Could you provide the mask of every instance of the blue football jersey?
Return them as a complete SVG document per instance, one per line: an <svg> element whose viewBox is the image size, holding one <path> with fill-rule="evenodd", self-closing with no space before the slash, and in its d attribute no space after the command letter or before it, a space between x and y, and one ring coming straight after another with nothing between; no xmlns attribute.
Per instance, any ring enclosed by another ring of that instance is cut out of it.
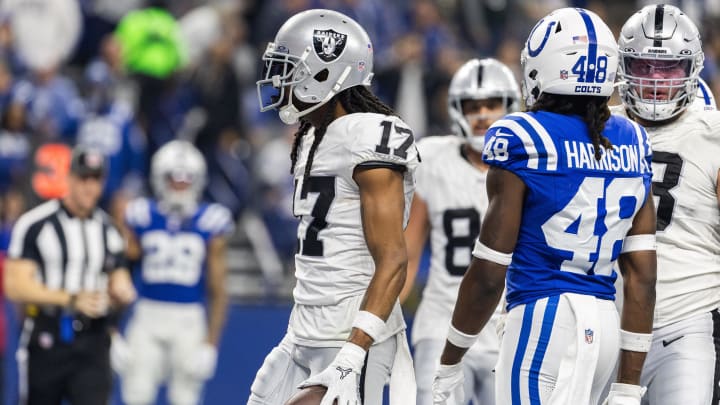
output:
<svg viewBox="0 0 720 405"><path fill-rule="evenodd" d="M156 201L140 198L128 204L125 215L126 223L135 235L142 249L142 256L140 264L140 276L136 278L138 283L138 292L141 297L160 301L179 302L203 302L205 297L207 247L210 240L217 236L229 235L234 229L233 219L229 210L218 204L200 204L194 215L180 222L176 221L160 210Z"/></svg>
<svg viewBox="0 0 720 405"><path fill-rule="evenodd" d="M483 159L488 164L512 172L523 180L527 188L518 240L507 274L507 308L567 292L591 295L613 301L615 293L614 282L617 277L614 267L621 250L624 238L631 227L634 216L646 200L651 184L651 148L647 135L642 127L623 117L611 115L603 133L613 144L613 150L601 150L601 159L596 161L593 145L586 126L580 117L544 112L511 114L498 121L487 131Z"/></svg>

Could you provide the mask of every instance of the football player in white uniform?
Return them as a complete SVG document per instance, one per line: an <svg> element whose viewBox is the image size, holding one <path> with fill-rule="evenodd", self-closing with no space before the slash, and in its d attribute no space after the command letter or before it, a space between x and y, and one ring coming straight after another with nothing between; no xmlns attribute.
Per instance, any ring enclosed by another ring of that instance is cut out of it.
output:
<svg viewBox="0 0 720 405"><path fill-rule="evenodd" d="M645 127L651 139L653 150L653 191L657 208L657 297L654 319L653 342L643 370L641 383L649 388L643 402L654 405L673 404L717 404L720 397L718 382L720 377L720 261L718 257L720 246L719 172L720 168L720 113L713 111L699 111L689 107L694 101L704 57L699 33L694 23L676 7L668 5L650 5L631 16L624 25L619 36L620 62L619 74L622 105L614 108L614 112L623 113Z"/></svg>
<svg viewBox="0 0 720 405"><path fill-rule="evenodd" d="M424 138L417 144L423 161L416 173L416 189L411 208L410 220L405 233L409 259L405 292L412 286L425 243L430 237L432 253L429 278L413 324L412 336L415 370L418 388L418 405L432 405L432 382L445 342L446 330L438 325L449 325L461 279L470 262L473 244L479 234L482 215L488 210L485 179L488 167L482 160L485 133L492 123L506 114L519 110L520 90L511 70L499 61L488 58L483 60L473 59L465 63L454 75L448 89L448 107L455 136L440 136ZM464 393L457 394L454 404L467 404L471 399L477 404L494 403L494 368L497 358L499 344L495 329L495 320L491 320L491 326L485 328L464 359Z"/></svg>
<svg viewBox="0 0 720 405"><path fill-rule="evenodd" d="M369 91L373 65L373 47L365 30L348 16L329 10L310 10L296 14L283 25L264 53L265 69L257 85L262 111L278 109L281 120L287 124L300 123L291 155L295 183L294 212L301 220L297 230L298 250L295 259L297 283L293 293L295 303L285 336L266 358L251 388L249 404L281 405L300 387L319 385L328 387L322 403L381 405L383 387L391 373L390 390L391 403L410 404L416 401L412 366L398 296L404 284L407 260L403 231L408 219L414 187L414 172L419 159L412 132L404 122Z"/></svg>
<svg viewBox="0 0 720 405"><path fill-rule="evenodd" d="M131 201L126 208L124 232L128 241L128 257L140 260L139 298L126 331L127 342L125 347L121 336L114 335L111 356L116 370L122 379L122 393L125 403L132 405L147 405L155 403L159 386L167 382L169 402L174 405L195 405L201 402L201 394L205 381L214 375L217 358L217 349L225 320L227 307L225 249L227 236L235 229L231 212L221 205L200 202L206 179L206 164L201 154L190 142L175 140L164 145L153 156L151 164L151 181L157 200L142 198Z"/></svg>

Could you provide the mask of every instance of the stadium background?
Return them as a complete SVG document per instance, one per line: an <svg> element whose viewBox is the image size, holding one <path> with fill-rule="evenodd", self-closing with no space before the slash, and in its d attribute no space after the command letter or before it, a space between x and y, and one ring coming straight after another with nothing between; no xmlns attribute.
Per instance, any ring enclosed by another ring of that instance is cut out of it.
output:
<svg viewBox="0 0 720 405"><path fill-rule="evenodd" d="M112 161L102 205L117 217L127 199L149 193L147 165L154 150L172 138L192 139L209 161L208 199L223 203L235 213L239 225L229 250L231 308L221 348L217 375L207 384L206 404L244 404L253 378L265 355L283 336L290 310L293 281L292 260L295 244L295 220L291 214L292 181L289 175L289 151L294 129L283 126L274 113L259 114L254 83L259 74L261 52L285 19L303 9L322 7L344 12L364 25L375 45L375 91L412 126L417 137L433 134L447 134L446 89L453 72L468 58L494 56L519 73L519 52L534 22L553 9L566 6L586 7L599 13L617 33L625 18L648 1L485 0L167 0L0 0L0 252L6 248L13 222L25 210L44 198L62 194L69 146L84 142L103 149ZM720 94L720 0L688 0L675 2L701 26L706 58L702 75L716 94ZM17 371L13 360L18 331L17 309L5 304L6 318L0 343L5 355L5 399L8 404L17 403ZM406 307L409 323L420 295L418 286ZM426 273L422 270L418 279L421 287Z"/></svg>

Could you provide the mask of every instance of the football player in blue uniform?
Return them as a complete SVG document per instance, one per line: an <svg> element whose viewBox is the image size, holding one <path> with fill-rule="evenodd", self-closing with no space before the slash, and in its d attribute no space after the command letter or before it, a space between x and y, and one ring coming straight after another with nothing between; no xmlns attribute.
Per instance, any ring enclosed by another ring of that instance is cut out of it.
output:
<svg viewBox="0 0 720 405"><path fill-rule="evenodd" d="M122 378L122 392L124 401L130 405L144 405L155 403L159 386L167 381L169 401L174 405L194 405L199 403L204 382L214 374L217 357L217 349L226 314L227 298L224 286L226 275L225 252L226 238L235 229L231 212L221 205L201 203L200 198L204 188L206 173L205 162L200 152L189 142L174 140L161 147L151 159L151 182L158 200L141 198L131 201L126 208L125 221L129 257L140 259L139 298L127 329L127 356L122 355L123 344L118 335L114 337L116 369ZM207 299L207 317L205 304Z"/></svg>
<svg viewBox="0 0 720 405"><path fill-rule="evenodd" d="M566 8L554 11L535 25L520 56L523 68L522 89L529 112L511 114L498 121L487 131L483 159L491 167L487 176L489 207L473 252L474 257L464 277L433 387L435 404L442 404L462 379L461 358L492 315L507 283L507 312L496 372L496 404L535 404L571 405L597 404L619 358L618 382L612 385L607 404L639 404L643 389L639 385L641 367L650 345L655 291L655 223L651 184L651 148L644 129L624 117L611 116L607 105L618 62L618 49L611 31L595 13L579 8ZM617 260L625 282L625 303L620 327L614 301Z"/></svg>

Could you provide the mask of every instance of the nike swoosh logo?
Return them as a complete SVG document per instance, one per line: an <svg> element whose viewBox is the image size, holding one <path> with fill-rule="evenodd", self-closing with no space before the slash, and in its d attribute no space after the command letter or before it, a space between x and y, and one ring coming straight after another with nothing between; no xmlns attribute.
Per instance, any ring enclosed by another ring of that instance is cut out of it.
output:
<svg viewBox="0 0 720 405"><path fill-rule="evenodd" d="M684 335L682 335L673 339L667 340L662 340L662 343L664 347L666 347L676 341L684 337Z"/></svg>

